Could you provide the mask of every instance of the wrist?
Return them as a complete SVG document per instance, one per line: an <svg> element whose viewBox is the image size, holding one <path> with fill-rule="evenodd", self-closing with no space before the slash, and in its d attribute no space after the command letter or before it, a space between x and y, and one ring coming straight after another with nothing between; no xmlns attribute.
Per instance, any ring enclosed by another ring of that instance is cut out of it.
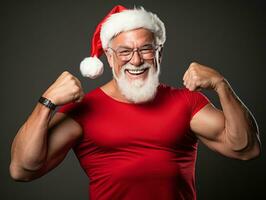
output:
<svg viewBox="0 0 266 200"><path fill-rule="evenodd" d="M41 96L38 101L38 102L42 104L48 108L52 110L55 110L56 106L56 104L54 103L49 99L43 96Z"/></svg>
<svg viewBox="0 0 266 200"><path fill-rule="evenodd" d="M222 90L227 88L229 85L227 81L223 76L221 79L219 79L215 85L214 90L218 93Z"/></svg>
<svg viewBox="0 0 266 200"><path fill-rule="evenodd" d="M53 104L58 105L58 101L57 103L55 96L57 96L52 93L48 91L47 93L47 91L40 96L43 97L51 101Z"/></svg>

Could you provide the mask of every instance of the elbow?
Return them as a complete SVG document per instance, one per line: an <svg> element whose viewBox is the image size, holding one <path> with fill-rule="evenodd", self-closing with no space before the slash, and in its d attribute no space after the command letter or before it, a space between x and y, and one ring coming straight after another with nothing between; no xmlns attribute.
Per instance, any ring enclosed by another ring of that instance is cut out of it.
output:
<svg viewBox="0 0 266 200"><path fill-rule="evenodd" d="M42 163L37 163L29 164L29 162L24 162L28 164L26 165L23 163L15 161L11 159L11 161L9 167L9 174L11 178L15 181L20 182L29 182L35 179L40 177L42 173L41 173L44 166L44 164Z"/></svg>
<svg viewBox="0 0 266 200"><path fill-rule="evenodd" d="M248 144L247 145L244 149L236 152L236 158L243 161L247 161L256 159L260 157L262 149L261 144L260 138L256 135L257 137Z"/></svg>
<svg viewBox="0 0 266 200"><path fill-rule="evenodd" d="M29 182L33 180L32 178L26 175L26 173L23 173L23 169L21 169L17 167L16 167L11 163L9 167L9 172L10 176L12 179L13 180L17 182Z"/></svg>
<svg viewBox="0 0 266 200"><path fill-rule="evenodd" d="M256 145L254 148L242 154L239 159L243 161L247 161L256 159L260 157L261 153L261 149L259 145Z"/></svg>

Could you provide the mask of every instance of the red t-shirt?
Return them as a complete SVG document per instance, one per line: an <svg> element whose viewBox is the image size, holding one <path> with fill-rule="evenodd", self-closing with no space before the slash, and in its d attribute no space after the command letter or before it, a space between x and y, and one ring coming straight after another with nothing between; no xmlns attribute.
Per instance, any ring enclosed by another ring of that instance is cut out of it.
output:
<svg viewBox="0 0 266 200"><path fill-rule="evenodd" d="M190 121L193 115L209 102L209 99L200 92L192 92L185 88L174 88L160 83L156 97L148 103L136 104L119 102L106 94L99 88L96 89L86 94L82 102L78 103L70 103L61 107L58 111L66 113L80 124L83 129L83 136L73 149L82 167L88 176L90 181L89 188L89 194L90 200L173 200L196 200L195 175L195 164L197 153L197 138L190 129Z"/></svg>

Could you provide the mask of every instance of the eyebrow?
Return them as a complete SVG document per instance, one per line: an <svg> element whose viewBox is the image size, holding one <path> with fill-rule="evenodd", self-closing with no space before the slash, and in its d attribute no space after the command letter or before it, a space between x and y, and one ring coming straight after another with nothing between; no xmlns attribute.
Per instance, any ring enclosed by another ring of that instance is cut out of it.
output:
<svg viewBox="0 0 266 200"><path fill-rule="evenodd" d="M118 47L116 49L122 48L127 49L133 49L133 48L126 46L122 45L118 45ZM154 44L150 43L146 43L148 44L145 44L142 46L138 48L142 48L147 46L151 46Z"/></svg>

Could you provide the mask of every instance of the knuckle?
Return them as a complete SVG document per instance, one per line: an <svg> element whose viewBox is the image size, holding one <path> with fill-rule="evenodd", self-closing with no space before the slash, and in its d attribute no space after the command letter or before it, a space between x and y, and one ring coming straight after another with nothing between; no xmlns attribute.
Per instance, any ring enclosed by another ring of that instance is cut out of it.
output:
<svg viewBox="0 0 266 200"><path fill-rule="evenodd" d="M79 92L80 88L76 85L73 87L73 92L75 93Z"/></svg>
<svg viewBox="0 0 266 200"><path fill-rule="evenodd" d="M74 80L75 82L75 77L71 74L69 74L69 76L70 80Z"/></svg>
<svg viewBox="0 0 266 200"><path fill-rule="evenodd" d="M65 75L70 74L68 71L63 71L62 75Z"/></svg>
<svg viewBox="0 0 266 200"><path fill-rule="evenodd" d="M70 84L74 86L76 86L76 81L74 79L70 78L69 81Z"/></svg>
<svg viewBox="0 0 266 200"><path fill-rule="evenodd" d="M198 63L194 61L190 63L190 66L196 66Z"/></svg>
<svg viewBox="0 0 266 200"><path fill-rule="evenodd" d="M77 79L76 78L76 83L81 87L82 87L81 82Z"/></svg>
<svg viewBox="0 0 266 200"><path fill-rule="evenodd" d="M197 75L197 73L194 67L191 69L191 73L193 76Z"/></svg>
<svg viewBox="0 0 266 200"><path fill-rule="evenodd" d="M70 81L73 79L71 77L73 76L70 74L66 74L64 78L65 80Z"/></svg>
<svg viewBox="0 0 266 200"><path fill-rule="evenodd" d="M197 80L195 83L195 86L199 86L200 84L199 80L198 82Z"/></svg>
<svg viewBox="0 0 266 200"><path fill-rule="evenodd" d="M198 78L198 75L194 74L192 77L193 80L198 80L199 76Z"/></svg>
<svg viewBox="0 0 266 200"><path fill-rule="evenodd" d="M189 67L191 69L195 69L198 65L198 63L194 62L192 62Z"/></svg>

